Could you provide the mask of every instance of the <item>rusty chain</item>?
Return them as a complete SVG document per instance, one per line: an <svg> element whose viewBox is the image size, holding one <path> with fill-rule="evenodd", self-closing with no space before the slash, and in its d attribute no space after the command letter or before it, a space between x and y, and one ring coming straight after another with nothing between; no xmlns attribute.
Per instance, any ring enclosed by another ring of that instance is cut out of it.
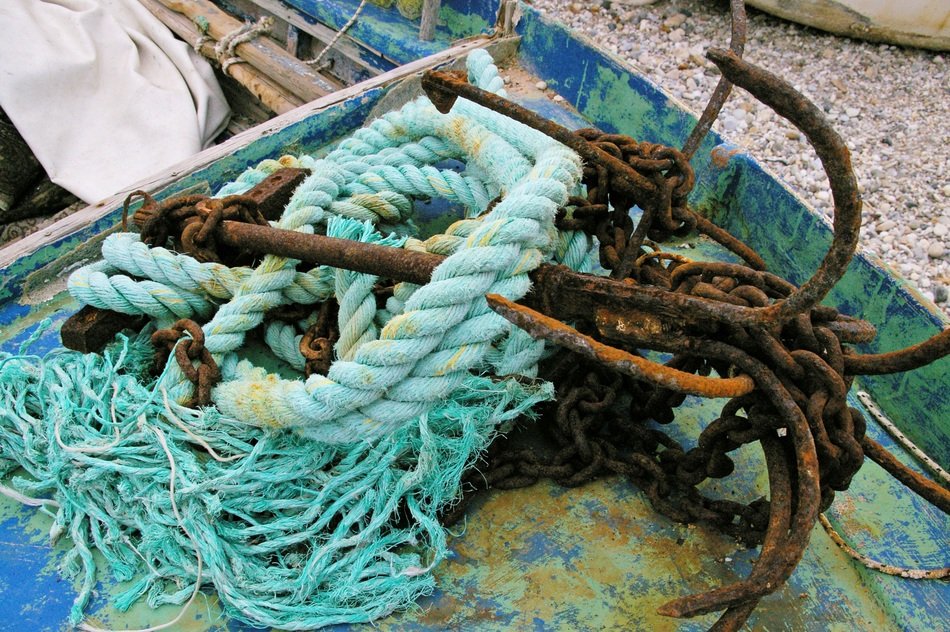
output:
<svg viewBox="0 0 950 632"><path fill-rule="evenodd" d="M544 409L541 421L495 441L464 480L467 499L477 490L525 487L545 478L571 488L604 476L624 476L641 489L657 512L682 523L705 523L751 546L761 546L761 554L748 578L710 591L673 600L658 611L678 618L724 610L715 628L734 631L743 625L761 597L779 588L796 568L820 513L833 503L835 492L845 490L868 456L933 504L950 514L950 492L908 469L865 434L865 420L845 399L855 375L903 371L922 366L950 353L950 329L912 348L887 354L859 355L848 345L870 341L876 333L870 325L818 304L846 269L857 243L861 206L847 148L816 108L780 79L740 60L746 25L741 0L733 0L733 53L711 50L709 56L723 72L723 80L683 150L589 129L571 132L505 100L467 85L461 76L437 71L425 73L422 85L438 108L446 112L459 95L534 127L577 151L584 158L584 196L572 196L555 220L561 230L581 230L598 239L600 262L617 284L637 290L629 303L606 301L572 313L572 327L523 306L490 297L488 305L535 336L569 348L542 364L540 376L555 383L557 399ZM800 288L765 270L765 262L751 248L688 207L688 197L696 180L689 162L735 82L798 126L815 148L827 172L835 201L834 240L818 271ZM224 220L266 225L266 216L249 195L214 199L190 195L159 203L137 191L146 201L135 217L147 244L167 243L202 260L238 264L270 251L262 239L254 253L217 243ZM197 389L193 405L205 405L220 374L204 344L199 324L181 321L152 335L161 359L171 353ZM769 496L744 503L713 497L697 489L708 479L727 479L737 468L730 453L752 443L762 447L769 479ZM299 343L308 374L327 372L337 337L335 301L321 304ZM688 393L727 398L717 418L700 432L694 445L685 445L665 431ZM737 254L745 264L700 262L663 250L660 241L697 231ZM560 281L550 269L533 278L541 291L532 304L548 312ZM398 262L404 279L422 278L435 262ZM302 310L276 310L267 316L297 322L314 314L312 305ZM441 516L447 524L459 519L467 508L464 500ZM373 290L381 307L393 289L382 284ZM647 358L649 350L672 355L663 365ZM726 395L715 395L725 382L733 389ZM628 211L635 207L643 211L635 222ZM577 348L602 350L578 356ZM357 252L346 263L360 264Z"/></svg>
<svg viewBox="0 0 950 632"><path fill-rule="evenodd" d="M151 246L164 246L171 237L175 250L191 255L200 262L219 262L229 266L252 265L256 258L254 254L244 249L222 248L216 238L216 231L223 221L237 221L267 227L267 220L258 207L258 201L249 195L233 195L220 198L212 198L201 195L178 196L158 203L146 191L135 191L126 198L123 208L123 229L126 229L128 209L135 197L143 197L143 204L133 215L134 222L141 227L140 234L143 242Z"/></svg>
<svg viewBox="0 0 950 632"><path fill-rule="evenodd" d="M833 503L835 491L846 490L867 454L944 511L950 512L950 493L912 473L865 435L865 420L845 399L855 374L872 364L845 345L873 339L873 327L817 304L845 271L857 242L861 206L847 148L814 106L783 81L725 52L712 50L709 55L729 80L743 87L803 130L824 164L836 201L834 240L820 268L801 289L764 270L765 263L754 251L688 208L686 200L695 179L685 153L594 129L573 133L504 100L466 85L449 73L428 73L422 82L438 107L445 109L460 95L540 130L578 151L585 159L585 197L572 197L556 218L560 229L585 231L599 240L600 263L616 279L662 292L650 294L657 311L601 305L569 326L529 309L490 295L489 306L536 337L585 353L600 340L616 345L618 354L641 355L641 348L674 354L664 367L648 368L645 381L567 352L544 372L557 386L557 399L537 426L547 445L527 446L517 436L498 439L466 478L467 492L485 488L505 489L532 485L543 477L565 486L577 486L604 475L623 475L640 487L658 512L683 523L703 522L762 550L749 578L711 591L674 600L658 609L660 613L683 618L725 609L716 629L734 630L742 626L761 597L781 587L800 560L818 516ZM659 428L671 422L688 389L662 383L661 369L725 377L744 372L755 380L755 390L729 399L718 418L701 431L696 445L687 449ZM761 444L769 473L770 497L745 504L704 496L696 487L708 479L728 477L736 467L728 453L753 442ZM749 265L700 262L662 251L656 242L696 229L739 255ZM918 346L880 358L889 369L904 370L928 363L950 352L950 336L945 332ZM458 519L464 512L464 501L442 516L447 523ZM627 211L636 206L643 212L636 226ZM608 353L597 352L596 359L617 368Z"/></svg>
<svg viewBox="0 0 950 632"><path fill-rule="evenodd" d="M192 407L211 405L211 390L221 379L220 370L211 353L204 345L204 332L198 323L189 319L181 319L168 328L156 330L151 337L151 342L156 347L155 358L155 366L157 371L164 369L170 354L174 353L175 358L184 375L195 385L195 391L187 406ZM193 365L196 360L198 365Z"/></svg>

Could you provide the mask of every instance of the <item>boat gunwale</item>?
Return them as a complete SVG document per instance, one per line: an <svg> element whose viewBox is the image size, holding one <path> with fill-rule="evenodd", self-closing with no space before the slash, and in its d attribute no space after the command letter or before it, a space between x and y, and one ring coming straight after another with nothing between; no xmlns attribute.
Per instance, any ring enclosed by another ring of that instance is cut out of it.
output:
<svg viewBox="0 0 950 632"><path fill-rule="evenodd" d="M357 98L374 90L386 87L388 84L373 86L349 97L336 99L326 106L308 111L297 117L290 116L309 106L304 106L285 115L282 124L276 124L278 118L270 122L269 132L254 134L258 127L239 136L248 137L247 141L200 164L193 165L190 170L176 171L179 165L148 180L152 181L162 176L168 178L164 183L154 185L158 187L166 187L207 166L227 154L249 146L256 140L265 136L279 132L286 126L299 122L337 106L352 98ZM808 202L792 192L788 185L771 173L766 166L758 162L750 154L736 152L731 154L727 166L721 173L727 170L731 172L730 178L737 180L743 177L759 177L754 174L755 169L762 171L770 181L782 189L810 216L828 227L828 221L814 210ZM855 264L878 270L901 286L901 291L905 292L908 300L923 311L931 311L931 320L938 324L942 320L935 308L931 309L925 301L920 300L899 276L864 252L858 251ZM107 207L106 203L111 199L114 205L121 204L122 195L117 195L85 210L94 209L97 215L86 223L59 237L60 242L65 240L115 211L115 206ZM872 592L878 600L885 604L891 597L886 596L891 579L883 578L878 581L876 575L868 575L865 579L869 596ZM596 44L572 31L571 35L584 44L593 48L607 59L617 64L629 73L642 77L633 67L607 52L596 48ZM44 234L44 239L30 252L36 252L58 239ZM650 84L671 103L685 112L683 105L653 84ZM712 142L731 152L730 148L718 144L722 141L715 135ZM5 266L2 257L5 250L0 250L0 266ZM709 160L708 152L701 159ZM858 569L859 573L866 575L862 569ZM415 73L407 73L402 79ZM0 299L1 306L6 300Z"/></svg>
<svg viewBox="0 0 950 632"><path fill-rule="evenodd" d="M376 89L385 87L435 67L453 62L475 49L517 40L518 36L476 36L437 53L404 65L305 104L236 135L222 143L204 150L150 176L129 185L121 192L89 205L43 229L0 249L0 271L5 271L19 259L34 254L45 247L66 239L120 208L129 191L142 190L154 195L183 178L211 165L215 162L251 145L255 141L279 132L287 127L330 109L348 100L360 97Z"/></svg>

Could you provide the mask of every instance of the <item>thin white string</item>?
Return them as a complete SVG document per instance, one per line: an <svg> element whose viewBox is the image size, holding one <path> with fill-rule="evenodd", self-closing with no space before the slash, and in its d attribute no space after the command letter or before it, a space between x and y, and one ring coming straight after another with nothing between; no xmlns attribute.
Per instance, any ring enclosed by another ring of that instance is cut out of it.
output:
<svg viewBox="0 0 950 632"><path fill-rule="evenodd" d="M164 433L156 426L147 426L155 434L170 464L170 472L169 493L172 511L178 523L179 527L193 543L195 547L197 562L196 578L193 592L191 596L174 619L161 625L135 630L128 630L122 632L154 632L174 626L183 617L198 595L201 585L203 564L198 541L185 527L175 500L175 489L176 467L175 461L168 447ZM109 629L99 628L86 623L81 623L78 628L89 632L117 632Z"/></svg>
<svg viewBox="0 0 950 632"><path fill-rule="evenodd" d="M313 60L305 61L306 64L317 67L318 71L322 69L318 66L323 58L333 47L336 43L355 22L363 9L367 0L361 0L361 1L350 20L339 30L323 50Z"/></svg>
<svg viewBox="0 0 950 632"><path fill-rule="evenodd" d="M172 412L168 397L167 390L163 388L161 391L166 412L166 418L174 424L189 436L193 440L204 448L212 458L219 462L230 462L242 458L247 455L241 453L228 457L221 457L204 439L193 432Z"/></svg>

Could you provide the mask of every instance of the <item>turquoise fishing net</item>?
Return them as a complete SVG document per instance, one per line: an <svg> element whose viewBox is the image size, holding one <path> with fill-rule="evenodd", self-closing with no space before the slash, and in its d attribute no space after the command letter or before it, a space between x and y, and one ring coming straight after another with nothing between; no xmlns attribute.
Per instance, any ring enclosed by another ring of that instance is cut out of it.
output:
<svg viewBox="0 0 950 632"><path fill-rule="evenodd" d="M13 487L29 497L52 499L41 507L52 516L51 538L68 537L72 545L62 565L68 575L80 578L80 593L71 611L71 623L80 622L99 575L92 551L97 549L114 581L134 583L114 600L116 609L124 610L143 597L150 606L185 603L197 584L216 592L227 616L252 624L305 629L336 623L369 621L408 605L434 588L430 569L447 554L446 532L437 522L438 511L457 499L461 475L502 424L530 411L534 404L551 396L550 386L473 375L454 397L379 441L339 445L319 444L290 431L269 431L228 419L210 408L199 412L167 401L148 374L153 350L146 333L130 337L122 336L101 355L57 350L44 358L6 355L0 366L0 395L7 404L0 413L0 467ZM179 520L172 509L172 462L175 470L174 495Z"/></svg>
<svg viewBox="0 0 950 632"><path fill-rule="evenodd" d="M447 554L447 531L438 523L438 513L460 499L460 479L499 430L554 395L551 384L530 378L544 347L490 312L481 297L488 288L516 298L528 290L527 272L545 258L577 268L589 267L591 246L587 237L553 230L554 211L577 186L580 164L575 155L536 133L469 106L469 114L442 119L421 100L403 108L422 129L408 137L395 116L360 131L322 162L303 156L297 162L338 171L339 184L316 172L287 207L305 219L293 228L449 255L446 270L431 286L398 285L386 308L377 310L371 293L374 277L324 268L303 272L278 261L270 278L282 278L281 291L257 290L267 300L313 304L335 294L354 329L352 340L337 346L336 376L350 380L345 389L320 376L291 381L249 364L244 347L219 355L226 381L217 390L239 404L246 393L280 384L301 401L323 388L356 395L361 378L394 374L393 387L373 395L377 412L393 419L382 426L351 412L332 434L319 425L260 423L226 414L220 406L195 410L179 405L180 371L172 360L155 376L150 334L188 309L203 317L239 303L250 307L232 318L248 331L258 323L246 314L264 310L246 295L246 285L260 279L260 270L223 270L159 248L148 249L131 232L112 235L102 252L106 259L74 273L70 291L110 309L148 315L152 322L142 332L121 334L99 355L58 349L42 357L29 354L28 344L16 354L0 353L0 472L6 482L0 490L50 516L50 539L69 538L62 569L79 583L69 622L82 626L96 583L110 579L124 584L112 605L122 612L141 600L153 607L190 602L199 591L216 593L227 617L253 625L297 629L373 620L407 606L434 589L432 570ZM422 244L416 237L409 200L438 195L465 207L467 220ZM299 330L268 327L264 341L287 372L300 367ZM486 52L478 51L469 61L470 76L479 84L500 92L502 83ZM419 359L412 373L371 363L387 347L405 354L414 344ZM224 187L218 195L245 191L282 164L269 159ZM472 152L463 174L431 166L447 158L463 159ZM437 134L457 130L452 122L464 122L470 136L449 141ZM506 200L485 214L490 199L509 187ZM456 329L445 329L448 315L460 321ZM425 387L432 391L424 400L412 400ZM502 186L485 174L503 173ZM430 326L442 339L418 332Z"/></svg>

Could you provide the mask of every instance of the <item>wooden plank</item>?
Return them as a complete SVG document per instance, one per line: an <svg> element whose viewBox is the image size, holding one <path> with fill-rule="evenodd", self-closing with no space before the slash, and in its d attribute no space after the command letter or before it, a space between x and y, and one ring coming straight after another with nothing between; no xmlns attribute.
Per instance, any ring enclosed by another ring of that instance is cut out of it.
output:
<svg viewBox="0 0 950 632"><path fill-rule="evenodd" d="M329 43L338 33L334 30L318 22L309 21L292 8L277 0L250 0L254 4L312 36L325 44ZM371 76L377 76L382 73L379 69L367 64L362 55L362 49L381 58L386 58L382 54L358 42L344 33L334 45L334 50L353 62Z"/></svg>
<svg viewBox="0 0 950 632"><path fill-rule="evenodd" d="M250 64L232 64L225 73L239 83L258 99L270 110L278 114L282 114L302 105L303 101L294 94L275 83ZM200 37L200 33L194 22L182 14L168 8L158 0L138 0L146 8L178 36L188 43L193 45ZM214 59L214 42L206 42L200 48L200 53L210 59Z"/></svg>
<svg viewBox="0 0 950 632"><path fill-rule="evenodd" d="M419 38L424 41L431 41L434 37L439 15L441 0L424 0L422 8L420 31L419 32Z"/></svg>
<svg viewBox="0 0 950 632"><path fill-rule="evenodd" d="M37 251L45 245L59 240L100 219L122 205L128 191L139 190L155 193L175 182L187 174L207 166L223 157L234 153L262 137L274 134L289 125L298 122L372 89L386 86L436 66L456 60L479 48L497 49L512 52L518 37L500 38L479 37L464 42L435 54L394 69L383 74L304 105L233 137L226 142L203 151L157 174L126 187L120 192L67 217L47 228L40 234L31 235L5 248L0 249L0 270L8 267L18 259Z"/></svg>
<svg viewBox="0 0 950 632"><path fill-rule="evenodd" d="M336 90L339 86L330 81L299 60L291 56L278 45L266 37L258 37L239 45L234 49L236 54L261 71L275 82L296 95L305 102L316 100ZM208 34L216 40L220 40L243 26L242 22L234 18L207 0L191 0L187 2L179 0L159 0L162 4L192 20L203 18L209 25Z"/></svg>

